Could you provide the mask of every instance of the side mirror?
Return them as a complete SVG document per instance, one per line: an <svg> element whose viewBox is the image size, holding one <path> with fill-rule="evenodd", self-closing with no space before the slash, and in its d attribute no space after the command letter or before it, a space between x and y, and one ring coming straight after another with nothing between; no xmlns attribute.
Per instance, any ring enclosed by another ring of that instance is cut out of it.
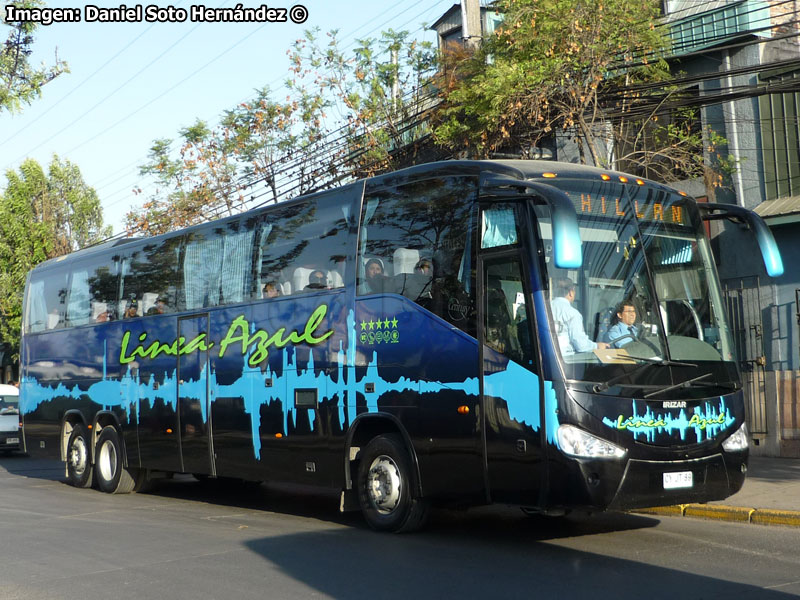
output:
<svg viewBox="0 0 800 600"><path fill-rule="evenodd" d="M761 217L752 211L735 205L708 203L699 203L698 207L703 214L703 220L713 220L726 219L746 224L754 234L763 258L767 274L772 277L778 277L784 274L784 269L781 255L772 233Z"/></svg>

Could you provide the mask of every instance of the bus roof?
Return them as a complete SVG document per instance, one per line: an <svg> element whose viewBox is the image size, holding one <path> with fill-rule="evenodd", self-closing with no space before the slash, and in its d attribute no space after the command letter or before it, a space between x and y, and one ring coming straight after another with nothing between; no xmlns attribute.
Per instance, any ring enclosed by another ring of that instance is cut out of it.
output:
<svg viewBox="0 0 800 600"><path fill-rule="evenodd" d="M624 173L585 165L543 160L503 159L501 160L453 160L425 163L345 184L341 188L361 183L374 187L396 185L437 176L468 175L478 176L483 173L494 173L522 180L529 179L545 179L545 173L554 175L558 178L585 178L594 175L599 178L605 175L615 180L621 177L633 177ZM135 242L149 243L178 235L206 226L209 222L206 222L152 237L123 238L88 247L66 255L47 260L37 265L35 269L46 269L58 264L64 260L80 260L98 253L103 253L112 248ZM330 191L330 189L317 191L266 207L261 207L217 220L222 223L232 219L237 219L269 210L277 206L285 206L294 203L300 203ZM648 186L668 191L676 191L666 185L641 178L636 178Z"/></svg>

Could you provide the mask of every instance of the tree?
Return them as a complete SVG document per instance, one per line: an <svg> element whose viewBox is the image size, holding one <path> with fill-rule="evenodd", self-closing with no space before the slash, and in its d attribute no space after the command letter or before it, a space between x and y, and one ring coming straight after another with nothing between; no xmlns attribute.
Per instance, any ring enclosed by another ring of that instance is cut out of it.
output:
<svg viewBox="0 0 800 600"><path fill-rule="evenodd" d="M47 173L32 158L24 161L17 172L10 170L6 172L7 186L0 199L0 338L10 344L17 352L20 336L22 297L27 273L40 262L68 253L103 239L111 234L111 228L103 226L102 210L96 192L85 183L77 166L54 156Z"/></svg>
<svg viewBox="0 0 800 600"><path fill-rule="evenodd" d="M268 186L271 200L277 202L280 197L279 191L282 181L294 178L293 193L301 194L314 184L316 178L308 176L307 161L302 149L318 143L322 137L321 120L323 113L323 99L319 96L310 96L300 93L298 99L279 102L272 100L269 88L258 89L254 99L225 112L221 124L223 131L233 142L238 160L241 164L241 175L251 188L257 182Z"/></svg>
<svg viewBox="0 0 800 600"><path fill-rule="evenodd" d="M174 141L165 137L154 141L148 154L148 162L140 167L140 174L152 176L156 181L156 192L138 208L126 214L126 228L129 234L138 233L156 235L202 221L202 204L196 203L196 195L192 194L192 187L186 172L191 167L184 164L183 158L172 158Z"/></svg>
<svg viewBox="0 0 800 600"><path fill-rule="evenodd" d="M444 100L436 116L436 140L450 148L478 158L509 150L523 154L556 134L573 139L582 162L608 168L615 165L639 173L656 173L663 179L702 175L706 167L702 161L704 136L689 113L677 114L671 109L685 100L686 93L669 85L672 76L664 57L670 45L664 27L655 27L660 4L653 0L611 0L596 3L579 0L499 0L495 6L505 16L502 24L478 52L467 56L457 53L451 56L438 81Z"/></svg>
<svg viewBox="0 0 800 600"><path fill-rule="evenodd" d="M335 31L328 34L324 45L317 29L295 42L289 52L291 78L287 83L289 94L283 101L276 100L268 88L258 89L254 98L224 112L219 125L212 128L202 121L180 131L180 144L176 149L171 139L156 140L140 174L154 176L159 188L149 200L126 216L127 230L159 233L201 221L212 215L231 214L245 205L249 190L274 202L323 188L346 179L369 175L403 166L398 150L429 130L420 115L431 105L422 95L423 84L436 62L431 45L408 40L408 32L385 32L379 40L361 39L350 57L341 49Z"/></svg>
<svg viewBox="0 0 800 600"><path fill-rule="evenodd" d="M294 77L289 83L293 88L303 90L308 96L325 98L325 110L338 116L338 125L344 128L343 143L330 156L339 171L359 177L369 176L408 165L406 156L398 151L429 133L426 116L433 103L433 94L425 91L438 63L431 43L409 39L409 32L389 30L381 33L380 39L369 38L358 40L352 57L342 50L335 30L327 34L327 44L322 44L318 29L306 31L305 38L296 41L289 53Z"/></svg>
<svg viewBox="0 0 800 600"><path fill-rule="evenodd" d="M7 23L11 28L8 38L0 48L0 110L19 111L23 105L28 104L41 95L41 87L68 70L67 64L56 56L54 64L49 67L43 66L34 69L29 63L34 37L38 24L30 21ZM13 1L14 6L21 9L40 8L45 5L38 0ZM3 7L8 6L11 2L3 2Z"/></svg>

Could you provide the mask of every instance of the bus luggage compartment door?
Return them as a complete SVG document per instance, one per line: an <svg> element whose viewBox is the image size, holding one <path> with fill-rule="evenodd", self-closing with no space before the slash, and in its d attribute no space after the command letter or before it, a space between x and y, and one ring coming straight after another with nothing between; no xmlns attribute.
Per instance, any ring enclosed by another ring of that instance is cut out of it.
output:
<svg viewBox="0 0 800 600"><path fill-rule="evenodd" d="M209 329L209 318L207 314L180 318L178 324L178 333L186 352L179 354L177 362L179 427L182 459L182 471L191 473L215 475L209 404L209 356L206 339Z"/></svg>

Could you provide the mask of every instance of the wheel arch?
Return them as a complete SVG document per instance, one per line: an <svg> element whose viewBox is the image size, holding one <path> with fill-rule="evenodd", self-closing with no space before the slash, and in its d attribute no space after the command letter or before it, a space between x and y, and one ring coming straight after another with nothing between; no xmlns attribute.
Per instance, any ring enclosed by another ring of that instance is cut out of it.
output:
<svg viewBox="0 0 800 600"><path fill-rule="evenodd" d="M103 410L95 414L94 425L91 429L91 436L92 440L91 449L93 463L95 458L94 456L97 440L102 430L106 427L112 427L116 430L119 441L123 464L124 466L128 466L127 450L121 425L117 416L113 412Z"/></svg>
<svg viewBox="0 0 800 600"><path fill-rule="evenodd" d="M395 416L387 413L369 413L358 416L348 430L345 440L344 451L344 490L353 490L353 484L352 473L357 471L360 449L376 436L397 433L402 437L412 465L413 486L417 496L422 497L423 489L418 460L411 438L406 429Z"/></svg>
<svg viewBox="0 0 800 600"><path fill-rule="evenodd" d="M91 433L91 427L86 421L82 412L76 409L66 411L62 420L60 443L60 454L62 462L67 460L67 448L70 436L76 424L82 424Z"/></svg>

